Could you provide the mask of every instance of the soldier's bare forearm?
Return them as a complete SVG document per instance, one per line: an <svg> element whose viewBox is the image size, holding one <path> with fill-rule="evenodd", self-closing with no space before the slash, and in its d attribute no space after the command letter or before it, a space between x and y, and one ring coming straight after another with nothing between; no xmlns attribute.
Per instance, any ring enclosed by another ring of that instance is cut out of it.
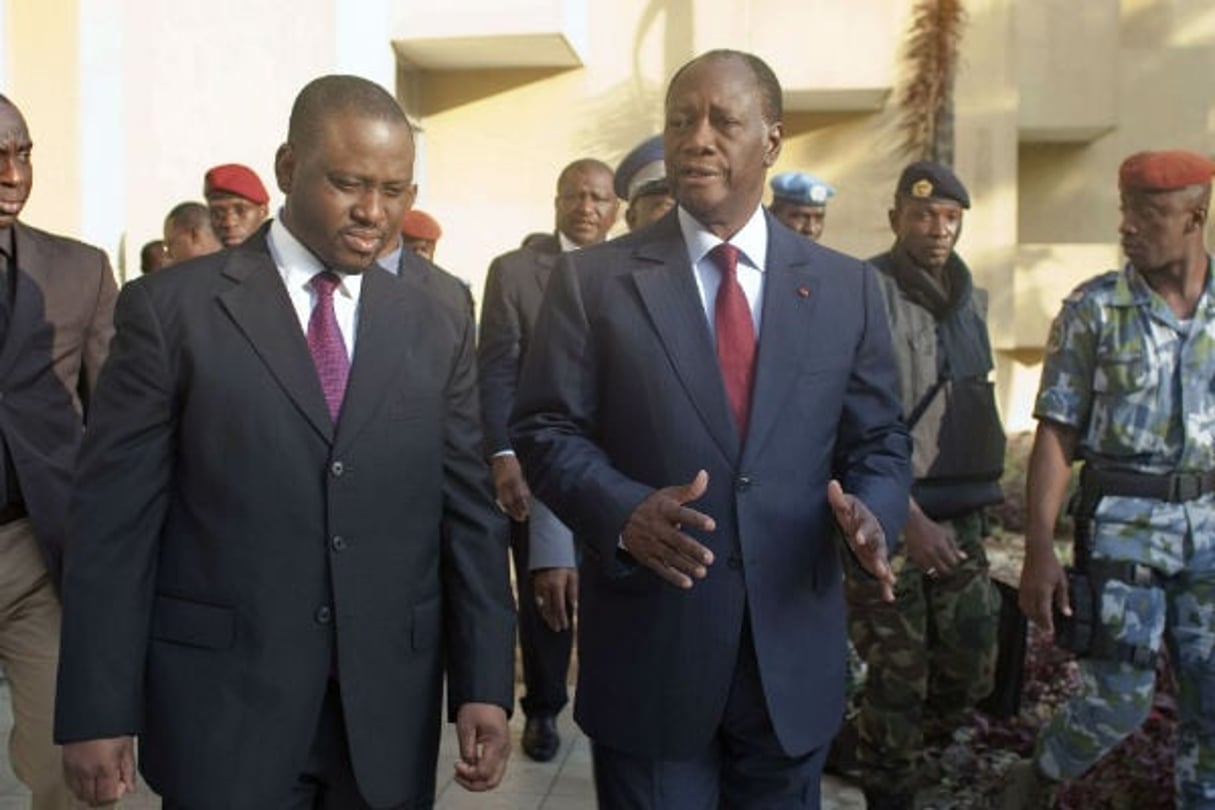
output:
<svg viewBox="0 0 1215 810"><path fill-rule="evenodd" d="M1040 422L1036 431L1028 465L1026 492L1027 513L1026 554L1034 556L1053 553L1054 528L1065 499L1076 445L1076 429L1058 423L1044 420Z"/></svg>

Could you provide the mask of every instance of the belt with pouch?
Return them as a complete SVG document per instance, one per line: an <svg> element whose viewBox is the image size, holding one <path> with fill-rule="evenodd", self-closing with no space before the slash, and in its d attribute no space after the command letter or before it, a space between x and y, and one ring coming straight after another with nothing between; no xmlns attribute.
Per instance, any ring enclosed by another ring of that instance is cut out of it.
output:
<svg viewBox="0 0 1215 810"><path fill-rule="evenodd" d="M1190 501L1215 491L1215 471L1187 472L1156 474L1093 468L1087 463L1082 470L1081 481L1082 488L1091 488L1097 496L1106 495L1149 498L1172 503L1180 503Z"/></svg>

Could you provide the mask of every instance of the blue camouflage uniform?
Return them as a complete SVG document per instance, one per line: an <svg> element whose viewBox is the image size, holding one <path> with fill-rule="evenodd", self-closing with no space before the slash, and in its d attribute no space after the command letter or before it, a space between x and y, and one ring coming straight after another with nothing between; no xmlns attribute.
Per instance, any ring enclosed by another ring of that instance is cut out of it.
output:
<svg viewBox="0 0 1215 810"><path fill-rule="evenodd" d="M1189 322L1181 321L1130 264L1084 283L1069 296L1053 324L1034 416L1077 429L1079 455L1088 465L1148 474L1203 473L1215 470L1215 290L1209 258L1206 287ZM1165 643L1178 680L1180 728L1177 767L1178 806L1215 809L1215 498L1209 492L1182 502L1113 495L1101 496L1092 518L1092 559L1148 565L1157 575L1140 586L1112 579L1100 586L1100 619L1115 641L1156 652ZM1036 756L1039 771L1055 780L1078 777L1146 718L1152 703L1155 675L1153 666L1087 657L1080 661L1082 693L1064 706L1039 738Z"/></svg>

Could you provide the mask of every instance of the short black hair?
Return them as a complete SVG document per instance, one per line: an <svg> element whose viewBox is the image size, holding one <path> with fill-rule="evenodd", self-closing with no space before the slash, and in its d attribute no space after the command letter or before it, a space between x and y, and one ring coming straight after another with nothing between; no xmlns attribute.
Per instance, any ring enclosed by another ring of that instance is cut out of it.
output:
<svg viewBox="0 0 1215 810"><path fill-rule="evenodd" d="M690 68L703 62L730 59L742 61L752 71L761 92L761 105L763 113L769 124L780 122L783 116L783 93L780 83L772 69L761 58L750 53L729 49L715 49L703 53L680 67L672 77L667 88L666 100L669 101L671 89L682 75Z"/></svg>
<svg viewBox="0 0 1215 810"><path fill-rule="evenodd" d="M613 169L603 161L593 158L580 158L567 165L560 173L557 182L558 191L568 177L576 173L603 172L610 179L614 177Z"/></svg>
<svg viewBox="0 0 1215 810"><path fill-rule="evenodd" d="M192 230L202 228L211 229L211 223L208 206L201 203L193 201L187 201L178 204L172 208L166 217L165 224L173 228L187 228Z"/></svg>
<svg viewBox="0 0 1215 810"><path fill-rule="evenodd" d="M324 121L331 115L341 112L353 113L359 116L405 126L412 133L412 127L396 99L378 84L357 76L347 75L326 75L309 82L297 95L290 113L287 142L298 147L315 139Z"/></svg>

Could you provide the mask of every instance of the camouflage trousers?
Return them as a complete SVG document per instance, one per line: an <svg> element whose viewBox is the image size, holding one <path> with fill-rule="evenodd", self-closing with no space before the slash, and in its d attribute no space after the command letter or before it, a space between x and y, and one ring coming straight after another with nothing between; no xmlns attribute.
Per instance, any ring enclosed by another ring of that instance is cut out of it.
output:
<svg viewBox="0 0 1215 810"><path fill-rule="evenodd" d="M929 579L899 551L891 561L897 579L894 603L884 603L875 584L850 569L845 581L850 639L868 667L856 722L859 741L857 758L864 787L891 794L912 793L919 785L919 768L925 737L950 733L964 717L965 711L991 693L994 678L1000 596L989 580L987 559L982 540L982 518L978 512L949 521L956 533L958 545L969 557L946 575Z"/></svg>
<svg viewBox="0 0 1215 810"><path fill-rule="evenodd" d="M1157 651L1167 643L1169 660L1177 679L1179 728L1176 773L1177 806L1191 810L1215 808L1215 570L1197 571L1184 570L1162 579L1158 585L1139 587L1113 580L1101 584L1100 609L1102 622L1115 640ZM1081 694L1064 705L1038 739L1035 755L1041 773L1062 780L1078 777L1145 720L1154 701L1155 668L1137 668L1131 663L1081 658L1080 662Z"/></svg>

